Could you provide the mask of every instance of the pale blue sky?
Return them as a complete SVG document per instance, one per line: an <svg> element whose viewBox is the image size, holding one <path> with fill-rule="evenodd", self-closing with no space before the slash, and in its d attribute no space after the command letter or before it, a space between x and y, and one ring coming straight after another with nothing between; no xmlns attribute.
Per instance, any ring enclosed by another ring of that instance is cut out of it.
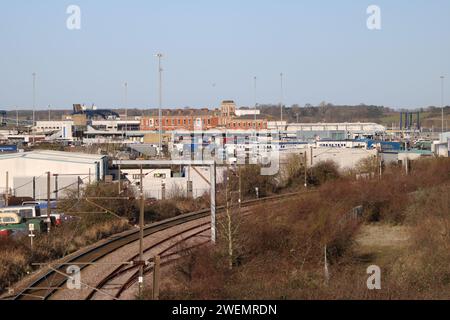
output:
<svg viewBox="0 0 450 320"><path fill-rule="evenodd" d="M153 107L157 105L157 61L153 55L158 52L164 53L164 107L216 107L222 99L233 99L240 105L253 104L253 77L258 76L258 103L275 103L279 101L279 72L285 73L285 103L315 104L325 101L341 104L375 104L396 107L421 107L440 103L440 74L450 75L450 0L340 0L246 0L168 0L160 1L138 0L22 0L4 1L0 5L0 109L8 109L16 105L22 108L32 106L32 71L38 74L37 106L44 108L49 105L60 108L70 108L73 103L95 103L100 107L116 107L123 104L123 82L129 82L129 107ZM80 5L82 12L82 30L70 32L66 27L66 7L71 4ZM372 4L380 5L382 12L382 31L369 31L366 26L366 8ZM450 98L450 78L446 86Z"/></svg>

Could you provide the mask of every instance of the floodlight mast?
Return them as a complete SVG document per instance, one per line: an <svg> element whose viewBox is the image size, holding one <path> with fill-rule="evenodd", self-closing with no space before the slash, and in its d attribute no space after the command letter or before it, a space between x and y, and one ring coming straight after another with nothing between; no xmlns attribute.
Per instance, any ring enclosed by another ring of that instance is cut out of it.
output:
<svg viewBox="0 0 450 320"><path fill-rule="evenodd" d="M441 106L442 110L441 121L442 121L441 126L442 131L440 132L444 133L444 81L445 77L443 76L441 76Z"/></svg>
<svg viewBox="0 0 450 320"><path fill-rule="evenodd" d="M162 155L162 73L163 71L161 61L163 57L163 53L159 53L155 55L158 59L158 63L159 81L159 106L158 115L159 135L159 156L161 159Z"/></svg>
<svg viewBox="0 0 450 320"><path fill-rule="evenodd" d="M33 83L33 106L32 117L32 121L33 141L33 146L35 142L35 136L34 131L36 116L36 73L34 72L32 73Z"/></svg>

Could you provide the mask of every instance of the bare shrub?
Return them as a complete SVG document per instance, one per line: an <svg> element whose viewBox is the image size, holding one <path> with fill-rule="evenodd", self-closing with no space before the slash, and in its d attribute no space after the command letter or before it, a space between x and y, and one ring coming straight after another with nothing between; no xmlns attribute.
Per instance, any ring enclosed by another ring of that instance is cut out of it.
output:
<svg viewBox="0 0 450 320"><path fill-rule="evenodd" d="M308 173L308 185L318 186L326 182L338 179L340 177L339 168L337 164L333 161L329 160L330 161L326 161L320 162L310 169Z"/></svg>
<svg viewBox="0 0 450 320"><path fill-rule="evenodd" d="M305 159L303 155L297 154L291 154L287 159L286 164L283 165L280 172L280 180L282 187L295 187L304 184L305 176Z"/></svg>
<svg viewBox="0 0 450 320"><path fill-rule="evenodd" d="M147 222L163 220L177 216L181 214L181 212L177 206L176 202L172 200L162 200L158 201L150 206L147 206L145 212L145 219Z"/></svg>
<svg viewBox="0 0 450 320"><path fill-rule="evenodd" d="M180 263L177 276L180 286L167 292L166 298L175 299L401 299L448 299L450 290L450 211L450 159L431 159L414 162L409 177L400 166L387 166L381 179L355 180L348 176L335 178L332 170L324 170L322 185L317 188L318 192L307 194L274 206L267 205L259 207L254 214L243 220L241 227L244 231L240 239L242 247L236 268L228 270L226 257L219 241L217 248L201 248L194 256ZM360 224L348 218L347 214L353 207L363 205L367 223L374 221L408 225L410 240L408 247L394 248L392 252L375 252L373 257L364 257L354 251L354 239ZM366 284L368 263L377 258L383 271L383 291L368 291ZM331 278L325 282L324 271L324 248L326 244ZM326 178L331 171L331 179Z"/></svg>
<svg viewBox="0 0 450 320"><path fill-rule="evenodd" d="M267 176L261 175L261 167L257 165L250 165L241 168L240 172L241 176L241 182L242 194L244 199L254 199L256 195L255 187L257 187L259 191L259 196L262 197L269 196L277 191L277 184L273 176ZM235 186L232 190L238 190Z"/></svg>
<svg viewBox="0 0 450 320"><path fill-rule="evenodd" d="M406 221L411 227L411 241L406 251L396 262L393 268L393 284L404 289L404 291L414 292L414 298L427 299L448 299L450 296L450 271L449 267L450 263L450 186L441 186L416 195L415 199L409 209L409 215Z"/></svg>
<svg viewBox="0 0 450 320"><path fill-rule="evenodd" d="M352 242L352 237L357 228L357 224L347 224L342 218L346 212L341 210L345 207L341 205L334 205L330 206L322 199L320 194L312 194L300 199L276 204L276 211L274 206L263 206L255 210L256 217L250 216L243 219L240 227L243 231L239 239L241 249L238 254L236 268L229 270L226 250L227 246L226 241L221 238L215 249L209 248L200 249L193 258L189 258L181 263L178 278L181 284L177 293L169 289L165 297L200 299L279 299L283 298L283 293L292 298L287 287L291 286L290 277L291 273L311 272L314 276L314 281L318 284L323 282L322 263L324 245L328 246L330 260L333 265L338 263L342 256L346 253ZM315 208L321 208L319 212L311 210Z"/></svg>

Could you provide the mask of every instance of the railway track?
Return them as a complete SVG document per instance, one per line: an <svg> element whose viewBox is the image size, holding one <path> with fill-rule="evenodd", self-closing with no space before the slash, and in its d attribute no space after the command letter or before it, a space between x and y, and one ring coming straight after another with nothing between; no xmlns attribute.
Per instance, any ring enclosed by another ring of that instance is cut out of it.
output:
<svg viewBox="0 0 450 320"><path fill-rule="evenodd" d="M144 261L153 262L154 254L151 253L156 251L161 258L161 265L164 266L172 262L177 260L178 256L190 250L195 247L206 244L210 242L209 238L194 246L182 246L186 242L210 231L210 222L204 222L205 219L199 219L200 223L187 227L156 241L144 249ZM119 299L124 292L137 282L139 275L139 266L122 264L116 268L93 288L84 300L93 300L97 297L105 297L105 292L109 292L109 298ZM150 263L144 267L144 274L152 273L153 267ZM139 254L136 254L127 261L135 261L139 259ZM117 283L121 283L118 288L115 288Z"/></svg>
<svg viewBox="0 0 450 320"><path fill-rule="evenodd" d="M79 266L81 270L105 257L110 254L132 243L139 241L139 230L133 230L121 234L111 238L98 245L75 254L61 261L60 264L55 263L55 268L50 269L36 279L24 289L12 297L13 300L48 300L62 288L63 288L67 281L66 269L68 265L73 264ZM177 226L205 218L209 217L211 211L208 209L187 214L148 225L144 229L144 238L148 237L162 231L168 230ZM92 299L98 291L114 279L125 274L132 274L119 289L115 295L118 299L121 294L137 281L137 274L134 270L138 267L131 263L128 265L122 265L117 268L100 282L92 291L87 298ZM310 193L315 191L292 193L242 202L241 208L249 208L267 202L272 202L296 196ZM204 223L199 226L193 227L192 230L185 230L178 234L173 235L169 238L165 239L150 247L146 248L146 253L169 240L193 230L197 228L197 230L187 237L191 237L206 232L210 229L210 223ZM162 266L171 263L179 253L170 251L183 240L173 243L159 253L162 258ZM217 213L219 214L224 211L224 207L217 207ZM144 271L148 273L152 271L152 266L147 266Z"/></svg>
<svg viewBox="0 0 450 320"><path fill-rule="evenodd" d="M209 239L210 221L187 228L181 231L168 238L158 242L144 250L144 255L158 247L158 254L161 259L161 267L167 266L175 262L187 253L194 249L210 243L210 239L205 241L189 245L185 244L190 240L203 235L205 238ZM116 282L123 283L119 288L113 288L114 293L110 294L116 299L120 299L123 293L138 282L139 274L138 266L133 266L122 265L117 268L99 283L93 291L87 296L85 300L91 300L106 290L109 284L114 286ZM252 206L243 207L241 213L244 217L250 214L254 205L261 203L253 203ZM144 267L144 276L153 272L153 266L151 263ZM138 259L139 255L135 255L129 260L132 261ZM146 261L153 262L153 255L150 255ZM271 201L285 199L286 197L281 198L271 199ZM177 241L171 242L175 237L181 237Z"/></svg>

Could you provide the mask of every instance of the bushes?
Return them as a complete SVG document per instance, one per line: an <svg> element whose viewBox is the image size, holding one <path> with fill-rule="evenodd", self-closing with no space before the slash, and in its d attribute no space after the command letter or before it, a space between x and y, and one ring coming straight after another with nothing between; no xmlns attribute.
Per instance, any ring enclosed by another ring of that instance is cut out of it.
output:
<svg viewBox="0 0 450 320"><path fill-rule="evenodd" d="M27 256L29 255L29 251L26 247L15 241L8 239L0 239L0 292L4 291L7 287L13 283L29 270Z"/></svg>
<svg viewBox="0 0 450 320"><path fill-rule="evenodd" d="M254 199L256 195L255 187L258 187L259 197L265 197L270 195L277 191L277 184L273 176L265 176L261 175L261 167L257 165L247 165L249 166L242 167L240 171L241 177L241 182L242 194L244 199ZM237 183L237 179L235 179L235 184ZM237 190L237 187L232 189Z"/></svg>
<svg viewBox="0 0 450 320"><path fill-rule="evenodd" d="M340 176L338 165L332 161L323 161L325 162L320 162L310 169L308 173L308 184L310 185L317 186L321 185L326 182L335 180L339 178Z"/></svg>
<svg viewBox="0 0 450 320"><path fill-rule="evenodd" d="M112 235L130 229L130 223L137 223L139 215L139 204L132 189L123 188L120 195L117 184L96 183L83 188L78 196L78 190L66 190L66 198L59 203L59 211L75 217L73 221L69 222L58 228L53 228L50 235L43 234L35 238L34 247L31 252L28 237L21 239L9 239L0 243L0 293L11 283L14 283L31 270L31 263L40 263L60 258L77 250ZM145 215L147 223L170 218L183 213L199 210L209 204L207 198L203 197L197 200L189 199L183 199L159 201L151 204L147 203ZM83 200L90 197L89 201ZM112 199L116 197L121 199Z"/></svg>
<svg viewBox="0 0 450 320"><path fill-rule="evenodd" d="M89 245L114 234L119 233L128 229L130 225L125 221L116 219L111 221L101 222L91 225L84 225L82 221L68 223L60 227L53 229L50 235L43 234L36 237L34 243L33 250L31 250L28 237L13 239L0 240L0 293L6 289L10 284L15 283L29 271L33 271L32 263L42 263L61 258L76 251L80 248Z"/></svg>
<svg viewBox="0 0 450 320"><path fill-rule="evenodd" d="M304 186L305 180L305 160L301 155L293 154L287 160L280 173L280 185L285 188ZM333 160L319 162L311 168L307 168L306 172L307 178L307 182L309 186L319 186L327 182L336 180L341 177L338 166Z"/></svg>
<svg viewBox="0 0 450 320"><path fill-rule="evenodd" d="M401 288L405 291L415 292L414 299L448 299L450 295L450 199L450 186L446 185L430 189L416 194L408 210L408 217L405 222L411 227L411 241L407 249L399 258L393 266L392 274L393 284Z"/></svg>
<svg viewBox="0 0 450 320"><path fill-rule="evenodd" d="M85 246L117 233L127 230L130 226L127 218L132 217L136 208L136 203L133 198L134 196L131 190L124 190L120 197L130 197L131 200L114 199L106 200L92 200L101 207L80 199L79 201L77 191L67 191L68 197L61 202L58 210L76 218L72 221L51 230L51 234L40 234L35 238L33 250L30 249L28 236L3 241L0 247L0 292L4 290L8 284L15 282L32 269L31 263L41 263L61 258ZM118 185L108 184L96 184L87 187L81 191L80 198L89 197L118 197ZM111 212L105 212L103 208L107 209Z"/></svg>
<svg viewBox="0 0 450 320"><path fill-rule="evenodd" d="M180 284L175 290L173 287L165 289L164 296L176 299L184 298L199 299L275 299L296 297L290 288L294 282L290 281L292 274L302 274L307 271L311 276L309 286L323 285L323 251L327 244L330 263L337 264L352 244L352 237L359 225L347 222L343 217L347 212L344 204L332 204L323 200L324 194L315 193L297 199L258 208L251 216L242 219L239 229L243 230L237 240L239 249L236 259L238 262L231 271L227 267L226 244L219 235L219 242L215 248L203 248L184 260L179 266L178 278Z"/></svg>
<svg viewBox="0 0 450 320"><path fill-rule="evenodd" d="M134 191L128 188L123 187L120 195L117 184L98 183L87 186L81 190L80 196L78 196L77 190L67 190L65 197L59 204L60 209L66 212L73 212L73 215L79 216L84 219L88 219L93 223L110 219L119 216L125 219L132 219L138 210L138 201L136 201ZM105 211L107 208L109 212L105 214L94 214L96 213ZM82 199L86 198L90 198L93 200L87 201L77 199L80 197ZM95 199L97 198L108 198L106 199Z"/></svg>
<svg viewBox="0 0 450 320"><path fill-rule="evenodd" d="M450 171L450 159L416 161L412 167L411 175L406 176L402 167L387 167L381 180L375 175L366 180L356 180L349 177L336 177L333 165L316 168L317 179L322 185L317 188L318 193L308 194L276 205L260 207L240 225L239 262L231 271L227 268L226 247L219 242L216 247L202 248L181 262L177 276L177 287L163 287L163 297L171 299L421 299L450 299ZM364 205L366 221L409 225L411 235L410 246L378 250L367 257L354 250L354 240L359 224L343 218L353 207ZM367 291L367 266L379 262L383 272L382 291L373 292ZM323 273L324 248L326 244L331 277L327 284Z"/></svg>
<svg viewBox="0 0 450 320"><path fill-rule="evenodd" d="M288 157L285 165L282 166L280 173L280 182L281 186L288 188L293 187L303 186L305 179L305 161L304 157L298 154L293 154Z"/></svg>
<svg viewBox="0 0 450 320"><path fill-rule="evenodd" d="M174 217L181 214L181 210L177 206L175 201L171 200L161 200L163 201L158 201L151 205L146 207L145 216L145 221L155 221L162 220Z"/></svg>

